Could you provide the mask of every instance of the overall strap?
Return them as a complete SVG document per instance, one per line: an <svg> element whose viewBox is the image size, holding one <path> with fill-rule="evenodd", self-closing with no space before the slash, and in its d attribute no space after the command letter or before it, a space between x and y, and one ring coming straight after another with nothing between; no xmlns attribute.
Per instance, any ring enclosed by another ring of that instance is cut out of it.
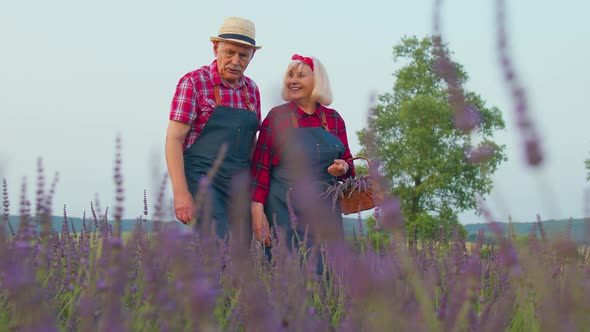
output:
<svg viewBox="0 0 590 332"><path fill-rule="evenodd" d="M219 85L215 85L214 88L215 98L216 106L221 106L221 102L220 91Z"/></svg>
<svg viewBox="0 0 590 332"><path fill-rule="evenodd" d="M245 83L242 90L245 98L245 102L247 107L250 111L255 112L251 107L249 103L249 95L248 93L246 84Z"/></svg>
<svg viewBox="0 0 590 332"><path fill-rule="evenodd" d="M221 100L219 84L214 86L215 100L216 106L221 106ZM249 96L246 85L244 85L242 91L244 95L245 99L245 103L247 107L250 111L254 112L249 103Z"/></svg>
<svg viewBox="0 0 590 332"><path fill-rule="evenodd" d="M299 127L297 118L294 111L290 110L290 114L292 126L293 128L297 128Z"/></svg>
<svg viewBox="0 0 590 332"><path fill-rule="evenodd" d="M321 112L322 126L324 129L325 130L329 132L329 129L325 113L324 114L323 109Z"/></svg>

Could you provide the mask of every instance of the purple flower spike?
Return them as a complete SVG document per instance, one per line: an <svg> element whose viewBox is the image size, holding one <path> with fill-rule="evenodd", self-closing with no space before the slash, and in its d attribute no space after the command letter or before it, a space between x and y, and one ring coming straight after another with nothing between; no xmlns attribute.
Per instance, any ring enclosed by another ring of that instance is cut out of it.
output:
<svg viewBox="0 0 590 332"><path fill-rule="evenodd" d="M199 180L199 186L198 184L199 189L203 189L208 187L209 185L209 178L206 176L202 176Z"/></svg>
<svg viewBox="0 0 590 332"><path fill-rule="evenodd" d="M379 207L375 207L373 215L374 218L378 220L381 218L381 212Z"/></svg>
<svg viewBox="0 0 590 332"><path fill-rule="evenodd" d="M533 166L537 166L541 164L543 160L540 144L539 140L534 138L530 138L524 141L527 161L529 165Z"/></svg>
<svg viewBox="0 0 590 332"><path fill-rule="evenodd" d="M467 106L467 107L455 110L454 115L455 127L460 130L464 132L469 132L475 129L480 125L481 121L481 116L479 112L472 106Z"/></svg>
<svg viewBox="0 0 590 332"><path fill-rule="evenodd" d="M519 81L510 57L509 55L507 30L506 25L506 5L505 0L496 0L497 42L498 59L500 64L500 68L504 77L508 89L512 96L515 116L517 124L523 138L527 164L534 167L540 166L543 160L539 141L536 137L535 132L535 128L530 114L524 89L522 85Z"/></svg>
<svg viewBox="0 0 590 332"><path fill-rule="evenodd" d="M493 157L495 150L495 149L494 145L490 144L482 144L468 152L469 160L473 163L479 163L484 162L488 160Z"/></svg>
<svg viewBox="0 0 590 332"><path fill-rule="evenodd" d="M381 226L386 229L398 228L402 227L401 208L401 204L398 198L393 197L385 200L380 206Z"/></svg>
<svg viewBox="0 0 590 332"><path fill-rule="evenodd" d="M106 282L105 283L104 279L99 279L97 283L97 290L102 291L106 290L108 288Z"/></svg>

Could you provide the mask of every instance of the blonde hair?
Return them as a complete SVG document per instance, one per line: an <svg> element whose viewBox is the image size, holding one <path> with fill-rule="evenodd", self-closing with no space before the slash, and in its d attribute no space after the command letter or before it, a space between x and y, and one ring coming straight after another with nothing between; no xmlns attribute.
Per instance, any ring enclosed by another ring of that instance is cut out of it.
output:
<svg viewBox="0 0 590 332"><path fill-rule="evenodd" d="M332 101L332 91L327 73L324 67L318 59L314 57L310 57L313 61L313 67L314 87L311 96L311 98L320 104L328 107ZM286 101L290 101L290 94L285 82L291 70L296 67L297 69L305 63L299 60L293 60L288 66L285 72L281 93L281 97Z"/></svg>

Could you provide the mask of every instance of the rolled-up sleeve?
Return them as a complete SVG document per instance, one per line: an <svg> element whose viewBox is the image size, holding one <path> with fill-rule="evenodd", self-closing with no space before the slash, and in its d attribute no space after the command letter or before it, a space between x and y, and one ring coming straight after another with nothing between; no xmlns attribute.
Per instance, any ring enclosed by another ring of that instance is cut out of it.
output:
<svg viewBox="0 0 590 332"><path fill-rule="evenodd" d="M186 75L180 79L177 85L172 101L169 119L188 124L192 124L198 116L199 106L197 100L196 88L193 80L187 75Z"/></svg>

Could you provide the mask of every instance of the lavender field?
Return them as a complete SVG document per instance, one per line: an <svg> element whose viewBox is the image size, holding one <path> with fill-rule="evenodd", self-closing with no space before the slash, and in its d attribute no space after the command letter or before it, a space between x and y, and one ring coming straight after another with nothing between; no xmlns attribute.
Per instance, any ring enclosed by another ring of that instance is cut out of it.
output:
<svg viewBox="0 0 590 332"><path fill-rule="evenodd" d="M342 237L329 225L326 208L310 196L305 203L313 217L308 228L322 240L308 243L306 237L294 249L280 230L272 239L272 260L268 258L264 247L253 238L247 211L233 211L232 229L228 238L219 240L209 217L199 220L199 227L184 226L169 216L166 176L156 197L144 197L144 211L131 211L138 216L132 231L122 231L125 200L122 170L121 140L117 140L113 177L116 192L114 204L105 209L92 205L83 217L82 227L72 227L68 209L55 209L53 199L58 183L57 179L47 181L40 158L33 197L27 197L27 182L23 181L21 193L9 193L7 180L3 180L0 234L0 331L51 332L56 331L266 331L491 331L590 331L590 247L574 240L570 231L548 234L540 220L525 240L499 225L483 199L477 206L488 226L470 243L459 229L410 240L399 197L390 194L391 188L380 172L379 161L374 153L374 138L367 134L367 154L377 162L368 172L385 194L370 222L359 221L350 236ZM498 47L499 69L512 100L523 158L532 172L545 162L539 131L529 110L524 89L509 56L502 1L498 1ZM448 90L448 100L458 129L467 135L479 125L477 116L467 112L466 97L452 62L443 51L437 55L437 66ZM440 49L445 40L440 35L440 1L436 1L433 45ZM232 193L237 206L247 206L249 188L245 181ZM485 145L471 154L474 165L493 157L494 150ZM63 222L59 232L52 226L53 215L63 215ZM586 218L585 243L590 239L590 221ZM206 196L197 206L207 214Z"/></svg>
<svg viewBox="0 0 590 332"><path fill-rule="evenodd" d="M14 225L8 221L11 202L4 180L2 221L0 245L0 326L2 331L408 331L585 331L590 324L590 248L577 246L567 235L549 237L544 234L541 222L526 244L512 242L514 237L497 229L494 243L483 243L483 232L476 243L466 243L461 236L420 241L415 247L407 245L396 199L388 198L378 210L376 221L368 230L360 225L348 241L333 235L325 225L315 229L323 231L324 239L320 248L302 246L292 251L275 237L270 262L247 228L236 226L228 241L221 241L211 232L166 226L160 200L155 203L153 214L148 214L148 200L133 232L122 233L120 229L123 201L121 177L115 166L115 179L120 199L112 218L99 214L92 208L81 229L71 229L65 209L61 234L50 227L51 203L55 182L47 191L40 163L35 206L23 195L20 199L20 224ZM153 230L147 233L144 224L148 216L153 222ZM318 274L318 255L327 267ZM315 206L311 205L322 216L321 206Z"/></svg>

